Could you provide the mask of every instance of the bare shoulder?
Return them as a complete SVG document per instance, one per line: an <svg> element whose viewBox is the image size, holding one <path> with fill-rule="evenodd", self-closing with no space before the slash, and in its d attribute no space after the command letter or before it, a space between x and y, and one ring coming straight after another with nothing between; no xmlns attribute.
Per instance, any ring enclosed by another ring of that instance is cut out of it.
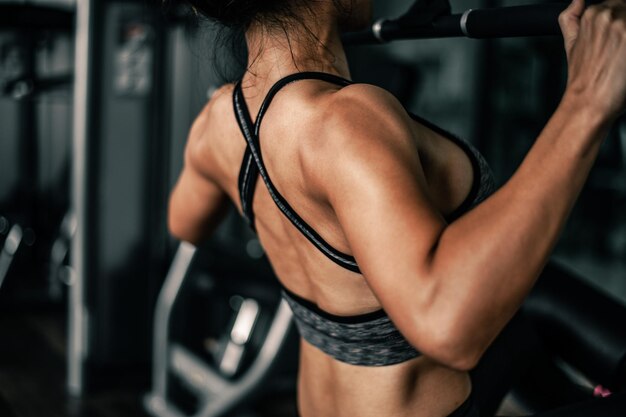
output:
<svg viewBox="0 0 626 417"><path fill-rule="evenodd" d="M371 84L359 83L353 83L337 91L335 95L336 100L350 100L377 105L391 105L401 110L402 106L394 95L382 88Z"/></svg>
<svg viewBox="0 0 626 417"><path fill-rule="evenodd" d="M410 118L401 103L390 93L383 89L368 84L355 84L343 88L325 99L318 114L319 120L316 140L311 142L308 154L315 156L309 159L312 164L310 168L319 167L313 171L318 173L320 167L328 167L324 172L329 176L340 174L337 170L350 170L359 172L382 158L393 160L401 158L416 161L418 157ZM320 181L329 181L326 176Z"/></svg>
<svg viewBox="0 0 626 417"><path fill-rule="evenodd" d="M219 145L219 140L227 134L227 130L232 127L225 121L232 117L232 93L234 88L234 84L225 84L215 91L211 97L196 117L190 129L185 150L185 160L187 164L191 164L200 172L208 175L210 169L212 157Z"/></svg>
<svg viewBox="0 0 626 417"><path fill-rule="evenodd" d="M397 98L384 89L369 84L354 84L343 88L330 96L323 105L319 114L321 118L319 137L322 138L318 143L321 148L318 152L334 154L339 150L363 150L373 146L374 148L392 146L412 146L413 142L410 117Z"/></svg>
<svg viewBox="0 0 626 417"><path fill-rule="evenodd" d="M195 119L191 127L189 139L197 139L198 136L205 132L208 123L222 118L228 111L232 110L232 105L231 98L234 87L234 84L225 84L216 90L212 95Z"/></svg>

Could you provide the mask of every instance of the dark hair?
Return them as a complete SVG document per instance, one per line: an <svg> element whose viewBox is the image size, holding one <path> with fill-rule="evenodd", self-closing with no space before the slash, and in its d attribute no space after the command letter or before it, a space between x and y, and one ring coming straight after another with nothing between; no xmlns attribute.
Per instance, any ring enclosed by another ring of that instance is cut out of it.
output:
<svg viewBox="0 0 626 417"><path fill-rule="evenodd" d="M296 1L290 0L187 0L194 10L200 13L210 19L232 28L247 29L254 21L267 21L267 19L272 19L288 17L293 11L292 7Z"/></svg>
<svg viewBox="0 0 626 417"><path fill-rule="evenodd" d="M213 23L219 24L214 29L215 44L214 54L214 67L224 81L233 81L240 77L250 64L247 60L247 49L245 41L245 32L251 25L258 23L270 29L276 29L283 33L289 38L290 29L294 27L300 28L313 37L314 41L319 41L307 27L306 22L302 21L302 14L298 12L304 9L314 15L314 3L320 0L186 0L193 10L197 18L203 16ZM333 0L334 5L343 16L351 12L342 7L341 0Z"/></svg>
<svg viewBox="0 0 626 417"><path fill-rule="evenodd" d="M268 25L280 25L290 20L292 21L297 20L297 10L304 8L313 13L314 11L313 7L316 0L187 0L196 12L200 13L210 19L218 22L225 26L246 29L253 23L256 22ZM343 13L348 12L342 9L341 0L333 0L334 6Z"/></svg>

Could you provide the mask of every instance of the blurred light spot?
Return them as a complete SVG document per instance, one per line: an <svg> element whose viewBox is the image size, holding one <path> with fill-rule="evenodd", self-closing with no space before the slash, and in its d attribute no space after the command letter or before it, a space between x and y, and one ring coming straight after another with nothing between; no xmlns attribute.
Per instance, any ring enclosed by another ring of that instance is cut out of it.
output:
<svg viewBox="0 0 626 417"><path fill-rule="evenodd" d="M263 257L264 253L264 251L258 239L252 239L250 240L249 240L246 246L246 251L249 256L254 259L259 259Z"/></svg>

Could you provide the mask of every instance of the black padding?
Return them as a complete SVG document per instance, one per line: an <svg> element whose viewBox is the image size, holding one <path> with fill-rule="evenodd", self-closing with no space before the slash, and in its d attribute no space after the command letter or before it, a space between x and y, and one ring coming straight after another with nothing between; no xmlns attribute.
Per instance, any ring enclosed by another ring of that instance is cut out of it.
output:
<svg viewBox="0 0 626 417"><path fill-rule="evenodd" d="M626 393L614 394L607 398L597 398L574 404L551 411L533 414L533 417L622 417L626 416Z"/></svg>
<svg viewBox="0 0 626 417"><path fill-rule="evenodd" d="M524 310L519 310L500 333L484 354L475 369L471 370L472 388L475 401L480 411L481 417L490 417L494 416L500 404L508 392L525 374L543 353L541 342Z"/></svg>
<svg viewBox="0 0 626 417"><path fill-rule="evenodd" d="M525 305L526 309L548 347L555 353L581 371L592 380L614 390L626 386L626 307L614 299L588 284L570 270L556 263L549 263ZM622 415L626 416L626 408Z"/></svg>
<svg viewBox="0 0 626 417"><path fill-rule="evenodd" d="M15 417L15 414L11 406L1 394L0 397L0 416L7 417Z"/></svg>
<svg viewBox="0 0 626 417"><path fill-rule="evenodd" d="M513 391L513 395L517 405L522 407L530 413L537 413L552 410L593 398L593 390L574 381L555 363L553 355L547 352L536 356L532 362L528 364L526 371L515 385Z"/></svg>

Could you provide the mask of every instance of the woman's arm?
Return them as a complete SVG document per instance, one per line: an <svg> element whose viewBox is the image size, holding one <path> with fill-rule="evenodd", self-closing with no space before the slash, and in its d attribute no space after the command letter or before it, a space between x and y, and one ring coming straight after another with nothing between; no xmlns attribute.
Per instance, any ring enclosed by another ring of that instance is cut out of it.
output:
<svg viewBox="0 0 626 417"><path fill-rule="evenodd" d="M582 0L576 0L561 18L570 65L570 79L563 100L517 171L505 185L475 209L448 226L428 197L426 180L411 136L408 119L392 99L380 92L357 86L344 88L329 115L333 140L321 145L326 161L316 161L317 169L321 164L320 184L336 213L365 278L387 312L399 329L419 351L459 370L472 368L488 346L519 307L542 269L589 172L611 123L623 109L626 89L626 7L618 0L590 9L579 22L584 5ZM338 153L350 156L334 164Z"/></svg>
<svg viewBox="0 0 626 417"><path fill-rule="evenodd" d="M168 214L168 226L172 235L177 238L197 245L209 236L222 219L226 211L228 198L224 192L205 172L203 165L206 161L199 133L204 130L198 128L198 124L203 122L200 118L191 130L189 140L185 150L184 166L181 174L170 196Z"/></svg>

